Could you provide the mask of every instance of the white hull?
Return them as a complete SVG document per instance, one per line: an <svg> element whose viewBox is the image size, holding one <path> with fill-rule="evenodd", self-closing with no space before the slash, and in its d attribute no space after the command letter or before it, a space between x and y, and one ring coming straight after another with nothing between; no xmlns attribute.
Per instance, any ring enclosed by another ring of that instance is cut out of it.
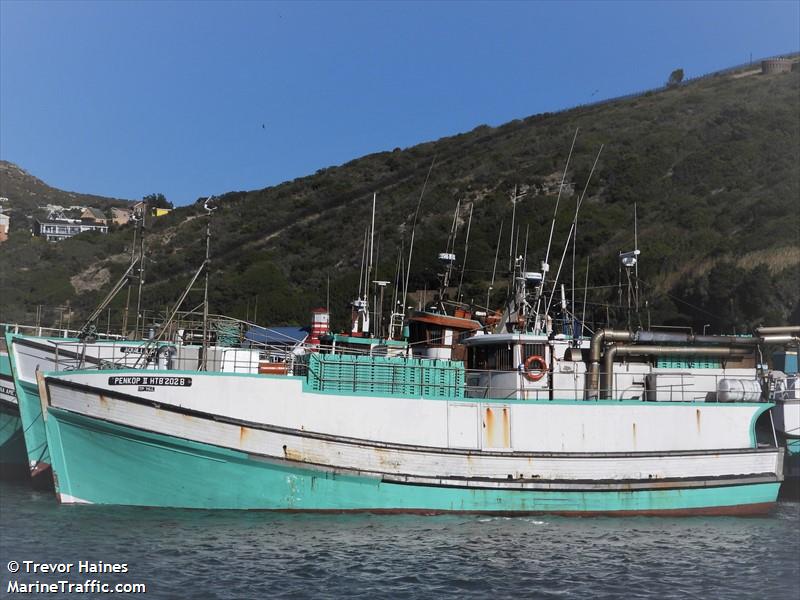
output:
<svg viewBox="0 0 800 600"><path fill-rule="evenodd" d="M778 451L722 450L716 452L564 453L477 451L380 443L373 440L340 437L296 429L291 430L233 419L227 422L198 412L162 397L157 406L95 391L61 385L57 380L48 379L48 392L52 406L118 424L188 440L240 451L251 455L283 459L326 467L392 475L404 478L433 478L500 479L505 486L508 480L528 480L526 485L537 487L537 480L573 482L646 479L719 478L734 475L750 475L779 472Z"/></svg>
<svg viewBox="0 0 800 600"><path fill-rule="evenodd" d="M135 373L84 372L47 377L49 401L53 407L116 424L265 457L330 468L377 474L403 479L495 481L497 485L549 486L556 482L596 482L712 479L748 476L778 477L783 456L776 448L756 449L751 434L751 422L770 405L582 402L562 403L536 402L501 403L481 401L334 395L307 392L299 378L160 372L161 379L143 379Z"/></svg>

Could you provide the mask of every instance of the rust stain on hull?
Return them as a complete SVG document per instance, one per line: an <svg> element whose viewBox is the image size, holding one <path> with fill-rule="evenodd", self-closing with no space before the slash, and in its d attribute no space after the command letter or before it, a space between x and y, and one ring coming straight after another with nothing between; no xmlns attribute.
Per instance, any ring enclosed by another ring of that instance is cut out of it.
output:
<svg viewBox="0 0 800 600"><path fill-rule="evenodd" d="M303 457L302 453L296 450L288 448L285 444L283 447L284 457L289 460L298 461L303 461Z"/></svg>
<svg viewBox="0 0 800 600"><path fill-rule="evenodd" d="M510 415L508 407L503 407L502 412L502 420L503 426L502 430L503 436L503 447L510 448Z"/></svg>
<svg viewBox="0 0 800 600"><path fill-rule="evenodd" d="M483 423L484 431L484 447L491 448L510 448L510 410L507 406L500 409L489 407L484 408L484 419ZM500 413L498 415L494 414L496 410Z"/></svg>
<svg viewBox="0 0 800 600"><path fill-rule="evenodd" d="M250 433L250 430L244 426L240 426L239 438L240 446L246 440Z"/></svg>

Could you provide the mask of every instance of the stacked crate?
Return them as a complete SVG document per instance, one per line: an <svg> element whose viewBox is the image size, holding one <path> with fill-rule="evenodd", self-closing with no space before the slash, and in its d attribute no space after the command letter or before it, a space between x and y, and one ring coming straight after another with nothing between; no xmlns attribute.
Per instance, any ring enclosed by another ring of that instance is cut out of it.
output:
<svg viewBox="0 0 800 600"><path fill-rule="evenodd" d="M463 364L446 360L337 354L311 354L308 359L308 382L311 389L317 391L402 396L447 397L464 397L465 374Z"/></svg>

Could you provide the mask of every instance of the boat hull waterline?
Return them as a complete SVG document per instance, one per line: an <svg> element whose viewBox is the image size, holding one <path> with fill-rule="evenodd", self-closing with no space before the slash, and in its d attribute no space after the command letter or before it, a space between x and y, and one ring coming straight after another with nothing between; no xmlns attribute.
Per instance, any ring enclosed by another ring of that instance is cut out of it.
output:
<svg viewBox="0 0 800 600"><path fill-rule="evenodd" d="M773 508L780 484L783 454L779 449L750 447L712 451L575 452L536 452L446 448L380 442L249 422L192 409L190 402L174 400L167 392L152 400L86 385L86 381L100 376L77 375L46 378L49 401L46 424L58 496L63 503L88 503L195 508L439 513L454 512L598 514L761 514ZM759 414L767 405L752 409Z"/></svg>

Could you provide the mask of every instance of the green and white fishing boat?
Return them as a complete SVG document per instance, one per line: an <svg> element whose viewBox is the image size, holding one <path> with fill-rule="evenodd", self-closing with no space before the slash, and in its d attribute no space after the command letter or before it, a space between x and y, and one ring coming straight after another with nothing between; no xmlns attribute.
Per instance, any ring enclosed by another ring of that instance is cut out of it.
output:
<svg viewBox="0 0 800 600"><path fill-rule="evenodd" d="M524 256L515 259L510 298L495 330L464 339L465 361L406 355L287 353L280 370L219 369L204 359L199 369L159 368L153 370L89 369L46 372L38 380L56 493L61 502L188 508L442 513L449 512L596 514L760 514L773 509L783 477L784 449L779 446L758 355L761 337L700 336L642 331L596 331L590 339L578 334L573 313L559 331L550 312L558 274L548 300L544 293L545 259L541 273L526 272ZM369 333L366 293L361 291L351 338ZM259 349L237 348L233 357L246 365L261 364ZM636 264L637 250L620 256L626 269ZM526 285L536 283L536 293L528 294ZM562 288L562 315L567 306Z"/></svg>
<svg viewBox="0 0 800 600"><path fill-rule="evenodd" d="M238 370L250 373L258 373L264 353L263 347L255 353L249 349L243 351L230 345L206 347L203 361L203 347L178 341L150 340L101 339L90 341L77 337L75 331L56 336L42 336L22 334L17 327L7 332L3 343L8 349L8 354L0 356L0 369L5 355L7 373L0 373L0 397L7 387L7 396L13 399L14 414L18 420L18 436L24 456L21 464L25 465L36 487L52 487L51 464L45 429L40 383L41 374L48 371L73 371L83 369L119 369L126 368L140 370L169 369L179 367L195 369L204 362L213 369L224 372ZM234 320L222 319L226 325L240 326ZM221 326L219 321L214 321L213 327ZM214 328L215 340L218 332Z"/></svg>
<svg viewBox="0 0 800 600"><path fill-rule="evenodd" d="M46 371L59 370L67 371L82 368L102 368L109 365L133 368L152 368L158 365L142 361L142 351L147 347L144 342L112 340L86 342L75 337L53 336L35 336L9 332L3 340L9 351L7 357L9 369L5 379L15 399L17 419L20 423L19 439L24 457L22 463L30 474L33 484L38 487L51 487L50 460L44 425L42 403L39 391L38 374Z"/></svg>
<svg viewBox="0 0 800 600"><path fill-rule="evenodd" d="M782 478L783 449L777 447L769 413L772 407L755 384L752 345L732 346L729 339L707 339L698 347L668 345L655 350L645 335L607 331L576 349L570 340L538 332L480 335L467 340L468 363L403 357L309 354L285 376L201 371L82 371L46 373L43 380L47 395L46 430L60 502L199 508L347 511L602 514L758 514L773 508ZM714 357L713 367L687 373L685 364L663 365L663 357ZM611 361L614 375L599 377L599 353ZM625 352L630 358L622 365L613 361Z"/></svg>

